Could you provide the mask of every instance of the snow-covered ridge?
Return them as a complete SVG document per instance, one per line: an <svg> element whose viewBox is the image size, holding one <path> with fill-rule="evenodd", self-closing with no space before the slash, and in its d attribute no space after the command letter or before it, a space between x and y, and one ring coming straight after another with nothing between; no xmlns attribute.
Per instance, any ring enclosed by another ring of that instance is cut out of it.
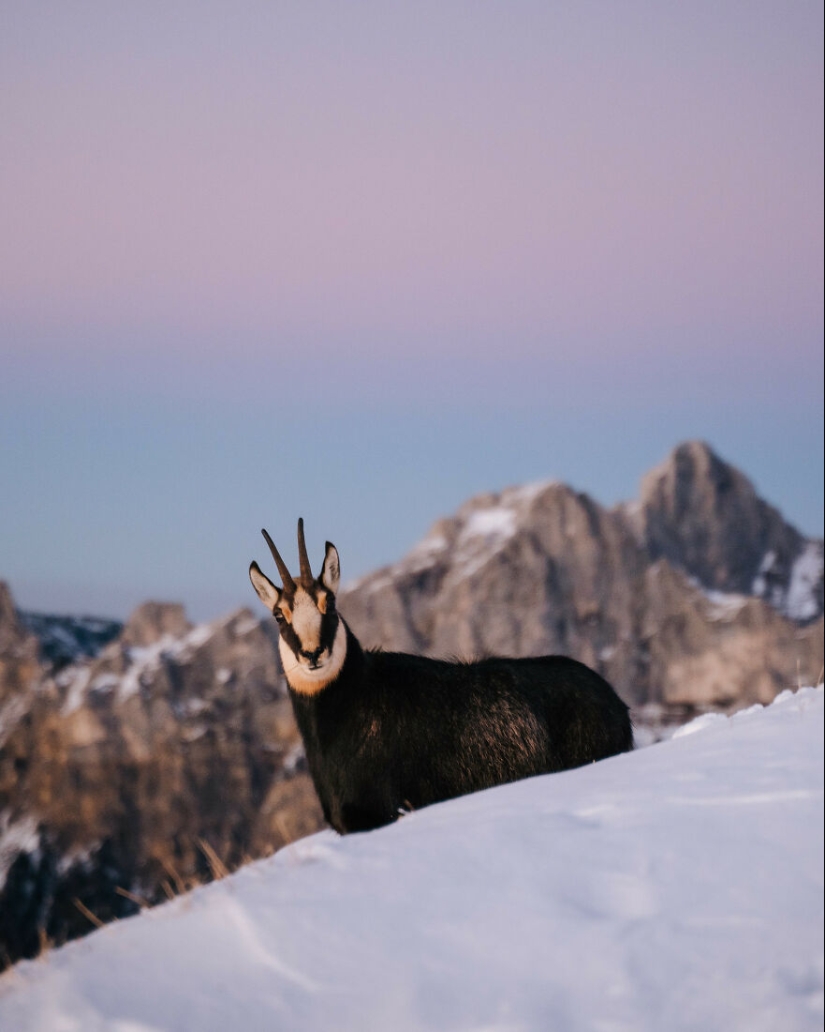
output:
<svg viewBox="0 0 825 1032"><path fill-rule="evenodd" d="M738 614L750 600L750 596L732 592L723 592L718 590L705 588L697 578L688 576L688 582L702 594L710 604L709 613L711 619L722 621L735 618Z"/></svg>
<svg viewBox="0 0 825 1032"><path fill-rule="evenodd" d="M327 831L303 840L225 880L14 969L0 979L0 1026L31 1032L55 1028L99 1030L268 1029L422 1029L593 1030L815 1030L823 1020L823 689L784 693L770 706L692 723L678 738L573 771L508 785L415 812L389 828L342 839Z"/></svg>
<svg viewBox="0 0 825 1032"><path fill-rule="evenodd" d="M769 578L777 566L777 554L773 551L768 551L763 558L752 586L753 594L763 598L789 618L796 621L810 620L818 614L820 607L818 596L822 589L823 571L825 567L823 556L823 542L809 539L804 545L801 551L792 564L787 585L771 583Z"/></svg>
<svg viewBox="0 0 825 1032"><path fill-rule="evenodd" d="M32 816L25 816L17 820L12 820L10 812L5 811L0 814L0 891L5 884L8 872L11 865L20 852L30 852L37 848L39 840L37 822Z"/></svg>
<svg viewBox="0 0 825 1032"><path fill-rule="evenodd" d="M470 590L491 590L497 577L513 576L507 565L517 566L537 550L551 550L553 566L565 568L560 581L574 582L597 548L607 571L616 583L633 577L632 563L623 562L630 551L617 543L630 537L638 550L637 561L652 566L663 558L689 578L712 602L702 613L706 620L725 623L734 620L750 598L762 598L785 617L798 624L810 623L822 612L823 541L804 538L758 495L747 479L701 442L686 442L642 481L642 498L607 509L559 481L543 481L472 497L453 514L438 520L426 536L400 560L345 586L347 597L376 595L387 590L398 596L389 606L399 613L413 596L426 596L436 615L426 626L437 625L439 598L471 580ZM741 511L738 526L720 500L724 484L734 484ZM578 612L558 613L558 620L576 623ZM479 638L479 627L464 627L466 640ZM375 602L364 598L364 613L374 613ZM406 648L409 641L408 626L398 631ZM567 544L559 548L557 532L560 525ZM411 609L405 613L420 634L418 617L410 617ZM392 636L391 620L385 620L381 629ZM525 534L532 540L522 548ZM683 512L685 496L691 501Z"/></svg>
<svg viewBox="0 0 825 1032"><path fill-rule="evenodd" d="M68 689L63 706L63 714L68 715L84 704L90 693L115 692L120 704L139 692L142 685L150 682L164 663L186 663L219 632L232 624L235 637L242 637L259 627L259 621L242 611L218 619L196 625L181 636L165 634L148 646L134 646L123 649L116 642L110 647L117 650L118 660L126 663L126 670L105 668L107 654L103 653L100 658L105 667L96 674L90 665L72 665L61 671L56 677L57 684ZM226 683L230 675L226 671L216 670L215 675L220 683Z"/></svg>
<svg viewBox="0 0 825 1032"><path fill-rule="evenodd" d="M94 617L60 616L26 612L18 612L21 624L38 638L42 655L50 663L58 666L94 657L122 631L122 624L118 621Z"/></svg>
<svg viewBox="0 0 825 1032"><path fill-rule="evenodd" d="M457 519L459 526L452 563L452 577L456 579L470 578L497 554L523 526L535 501L548 490L559 485L554 481L543 481L506 489L499 494L480 500L471 501L458 512Z"/></svg>
<svg viewBox="0 0 825 1032"><path fill-rule="evenodd" d="M364 586L372 593L383 589L392 584L396 578L422 572L441 562L449 563L452 578L469 578L482 567L522 529L534 502L549 489L560 486L557 480L535 482L508 488L497 494L482 495L465 503L452 518L440 520L398 563L347 583L346 592L353 592Z"/></svg>
<svg viewBox="0 0 825 1032"><path fill-rule="evenodd" d="M819 609L816 592L823 579L823 542L809 541L793 564L790 582L784 604L785 611L790 618L796 620L806 620L815 616Z"/></svg>

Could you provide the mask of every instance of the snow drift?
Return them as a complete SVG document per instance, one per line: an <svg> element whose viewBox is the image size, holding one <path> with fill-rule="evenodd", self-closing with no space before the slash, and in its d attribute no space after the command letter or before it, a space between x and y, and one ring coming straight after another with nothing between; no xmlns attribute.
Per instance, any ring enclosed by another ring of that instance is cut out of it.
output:
<svg viewBox="0 0 825 1032"><path fill-rule="evenodd" d="M822 1028L823 1008L823 692L807 688L731 717L705 716L682 728L671 740L584 768L509 785L415 812L389 828L342 839L327 831L303 840L225 880L16 967L0 979L0 1028L139 1032L192 1029L511 1030L794 1030Z"/></svg>

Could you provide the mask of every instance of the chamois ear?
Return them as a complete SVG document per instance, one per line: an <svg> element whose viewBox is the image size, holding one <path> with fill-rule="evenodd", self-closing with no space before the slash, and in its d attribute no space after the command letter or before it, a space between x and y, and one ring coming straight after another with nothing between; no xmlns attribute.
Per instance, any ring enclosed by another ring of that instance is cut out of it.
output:
<svg viewBox="0 0 825 1032"><path fill-rule="evenodd" d="M266 577L260 569L257 563L253 561L250 566L249 571L249 576L252 584L259 598L268 609L273 613L280 601L282 592Z"/></svg>
<svg viewBox="0 0 825 1032"><path fill-rule="evenodd" d="M333 544L326 542L326 551L320 577L321 584L334 594L337 593L340 581L340 564L337 550Z"/></svg>

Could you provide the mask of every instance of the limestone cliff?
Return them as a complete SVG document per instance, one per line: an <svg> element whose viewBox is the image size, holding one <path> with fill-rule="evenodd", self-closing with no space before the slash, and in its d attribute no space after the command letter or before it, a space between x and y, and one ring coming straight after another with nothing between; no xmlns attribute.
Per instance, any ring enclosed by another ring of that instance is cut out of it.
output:
<svg viewBox="0 0 825 1032"><path fill-rule="evenodd" d="M210 624L190 627L180 606L151 603L139 608L118 636L93 657L50 673L37 659L37 641L23 630L6 593L0 596L0 640L4 695L0 761L0 961L35 954L43 942L59 942L92 929L92 918L104 921L133 912L141 903L152 903L319 828L321 821L281 674L272 630L245 609Z"/></svg>

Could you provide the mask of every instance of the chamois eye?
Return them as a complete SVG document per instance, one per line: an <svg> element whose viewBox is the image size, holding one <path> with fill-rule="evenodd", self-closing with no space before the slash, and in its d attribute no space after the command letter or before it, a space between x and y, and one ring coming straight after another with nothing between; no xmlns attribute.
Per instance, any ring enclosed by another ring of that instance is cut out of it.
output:
<svg viewBox="0 0 825 1032"><path fill-rule="evenodd" d="M283 614L280 610L275 610L273 613L274 618L279 625L285 623L285 618Z"/></svg>

